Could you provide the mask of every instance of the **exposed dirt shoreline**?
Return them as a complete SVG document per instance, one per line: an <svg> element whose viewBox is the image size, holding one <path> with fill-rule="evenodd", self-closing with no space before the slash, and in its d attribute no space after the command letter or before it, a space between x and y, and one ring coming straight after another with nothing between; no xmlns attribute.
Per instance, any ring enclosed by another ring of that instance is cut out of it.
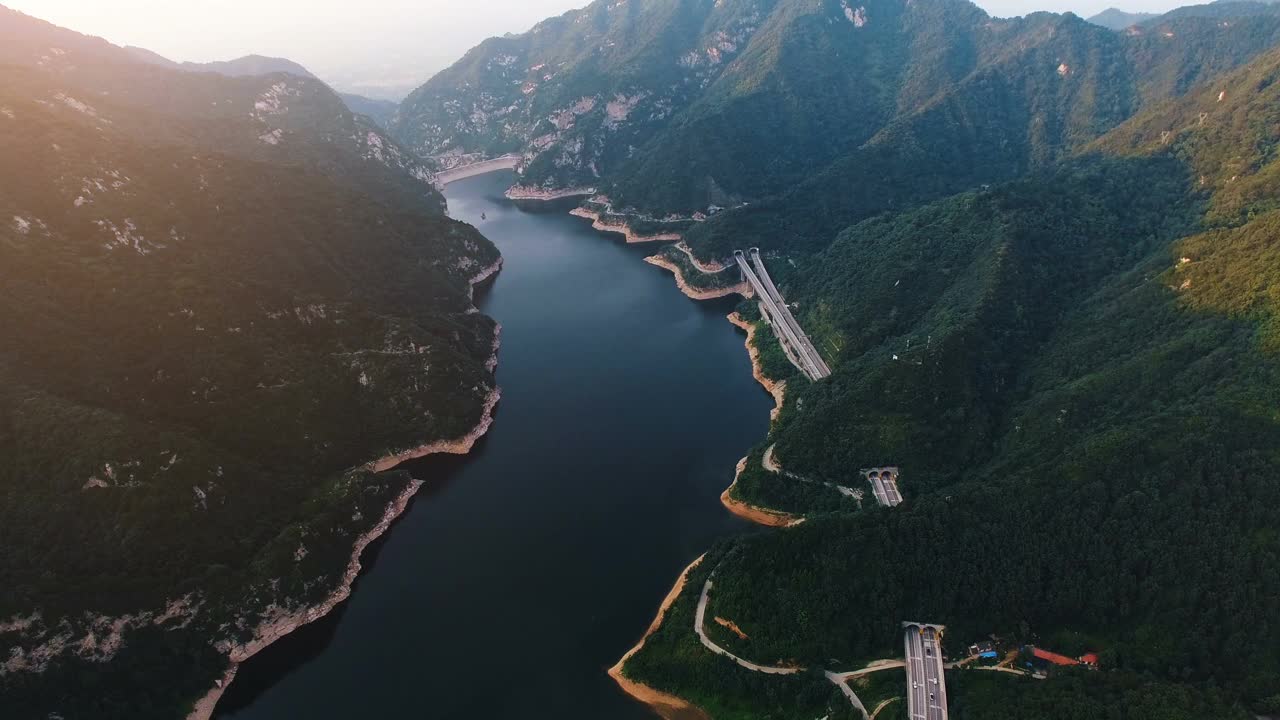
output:
<svg viewBox="0 0 1280 720"><path fill-rule="evenodd" d="M726 270L729 266L717 261L705 262L699 260L693 252L691 247L682 240L674 246L687 256L691 263L696 268L702 272L709 274L714 274Z"/></svg>
<svg viewBox="0 0 1280 720"><path fill-rule="evenodd" d="M747 335L745 343L752 363L754 377L774 398L775 406L771 411L771 420L775 422L782 409L785 401L786 381L774 381L765 375L759 359L759 353L753 343L756 330L755 325L749 323L736 312L728 316L729 322L745 331Z"/></svg>
<svg viewBox="0 0 1280 720"><path fill-rule="evenodd" d="M674 274L677 285L683 294L692 299L699 300L708 300L721 298L734 294L750 297L751 291L749 286L745 281L729 287L704 290L695 288L688 284L681 267L661 255L655 255L645 258L645 262L666 269Z"/></svg>
<svg viewBox="0 0 1280 720"><path fill-rule="evenodd" d="M584 208L580 207L570 211L570 215L591 220L593 229L598 231L623 235L627 243L672 242L679 242L683 237L678 233L671 232L652 235L642 235L635 233L625 221L620 223L612 223L604 221L601 214Z"/></svg>
<svg viewBox="0 0 1280 720"><path fill-rule="evenodd" d="M710 720L710 716L701 709L679 697L658 690L625 677L623 673L623 666L632 657L643 648L646 641L660 626L668 610L682 592L687 582L688 576L704 559L705 554L693 561L680 575L660 606L654 619L640 641L625 654L607 673L613 678L626 693L651 707L661 716L667 720Z"/></svg>
<svg viewBox="0 0 1280 720"><path fill-rule="evenodd" d="M231 663L224 674L205 695L196 701L186 720L210 720L218 702L235 677L239 665L281 638L304 626L325 616L350 596L352 586L362 567L360 559L365 548L384 534L403 513L423 483L413 479L402 493L387 506L380 521L373 527L356 539L343 579L329 597L321 603L273 618L255 628L253 638L247 643L223 647ZM372 461L363 467L373 472L382 472L393 468L406 461L434 454L468 454L478 440L486 434L493 422L494 411L501 397L501 390L495 385L485 398L479 423L467 433L456 439L435 441ZM482 270L470 280L471 288L491 277L500 270L502 263L500 259ZM501 335L501 326L496 324L491 354L485 365L491 372L496 367Z"/></svg>
<svg viewBox="0 0 1280 720"><path fill-rule="evenodd" d="M805 519L785 513L748 504L732 497L732 492L735 487L742 472L745 468L748 458L744 457L738 463L733 482L722 492L720 499L725 508L735 515L751 522L769 527L792 527L802 523Z"/></svg>

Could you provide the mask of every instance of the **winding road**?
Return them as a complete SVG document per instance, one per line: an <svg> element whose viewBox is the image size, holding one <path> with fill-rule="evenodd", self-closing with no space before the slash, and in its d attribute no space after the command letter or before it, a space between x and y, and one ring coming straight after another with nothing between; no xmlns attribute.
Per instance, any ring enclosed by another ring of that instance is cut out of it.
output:
<svg viewBox="0 0 1280 720"><path fill-rule="evenodd" d="M784 470L776 458L775 451L776 443L767 448L762 458L761 464L766 471L802 482L820 485L836 490L842 495L856 499L860 506L863 495L862 491L834 483L812 479Z"/></svg>
<svg viewBox="0 0 1280 720"><path fill-rule="evenodd" d="M757 664L739 657L712 641L706 633L704 627L706 608L713 583L710 577L704 584L699 601L695 617L695 631L703 645L708 649L715 653L730 659L739 665L751 671L777 675L788 675L800 672L804 668L767 666Z"/></svg>
<svg viewBox="0 0 1280 720"><path fill-rule="evenodd" d="M695 613L694 630L704 647L712 652L727 658L744 668L751 671L774 675L792 675L805 671L804 667L787 667L760 665L740 657L714 642L705 632L704 625L715 572L714 570L704 584ZM871 717L867 709L847 681L867 674L904 667L905 662L896 660L881 660L873 663L862 669L841 673L823 670L823 674L832 683L837 686L855 708L866 718Z"/></svg>

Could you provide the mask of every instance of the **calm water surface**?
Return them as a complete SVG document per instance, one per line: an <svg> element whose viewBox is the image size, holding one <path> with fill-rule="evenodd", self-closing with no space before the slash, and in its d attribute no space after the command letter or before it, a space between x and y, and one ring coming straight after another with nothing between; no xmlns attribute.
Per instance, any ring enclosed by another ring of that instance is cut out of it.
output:
<svg viewBox="0 0 1280 720"><path fill-rule="evenodd" d="M745 529L717 502L739 458L766 434L771 400L753 380L742 336L724 319L733 302L695 303L677 292L669 274L640 261L653 247L630 247L565 214L523 212L501 196L513 175L496 173L452 184L447 191L452 216L475 225L502 250L506 266L477 304L504 325L498 377L504 395L491 431L469 458L426 458L407 467L427 484L400 522L365 554L365 569L349 602L321 621L298 631L245 664L219 708L219 718L239 720L418 718L649 720L655 716L620 692L605 672L642 634L680 570L719 537Z"/></svg>

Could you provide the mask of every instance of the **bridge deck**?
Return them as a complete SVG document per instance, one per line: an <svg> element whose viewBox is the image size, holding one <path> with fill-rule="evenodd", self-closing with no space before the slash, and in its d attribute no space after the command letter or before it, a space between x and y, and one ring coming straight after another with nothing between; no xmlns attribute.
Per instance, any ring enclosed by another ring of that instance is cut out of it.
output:
<svg viewBox="0 0 1280 720"><path fill-rule="evenodd" d="M744 252L736 250L735 257L739 266L763 307L780 340L789 348L794 363L810 380L817 380L831 375L831 370L822 359L794 318L764 269L757 252L753 252L756 269L748 261ZM758 274L755 270L760 270L764 274Z"/></svg>

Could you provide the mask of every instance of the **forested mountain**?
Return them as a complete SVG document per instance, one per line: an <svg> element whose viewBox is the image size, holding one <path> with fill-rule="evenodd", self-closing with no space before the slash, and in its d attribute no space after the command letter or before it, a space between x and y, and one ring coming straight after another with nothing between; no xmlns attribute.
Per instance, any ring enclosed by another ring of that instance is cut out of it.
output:
<svg viewBox="0 0 1280 720"><path fill-rule="evenodd" d="M841 0L664 0L642 3L598 3L543 23L526 35L489 40L409 97L391 130L419 154L451 160L516 152L525 155L524 183L543 187L592 186L606 191L618 207L634 207L657 216L766 202L803 184L840 182L879 203L872 212L892 206L905 184L916 194L938 197L979 182L1011 179L1096 138L1150 103L1184 91L1198 80L1237 67L1280 39L1280 23L1258 21L1242 26L1204 17L1173 18L1173 39L1161 33L1115 33L1070 15L1039 13L1008 20L991 18L967 0L873 0L855 3ZM944 167L920 179L897 174L934 158ZM892 160L903 152L919 156L914 164Z"/></svg>
<svg viewBox="0 0 1280 720"><path fill-rule="evenodd" d="M1106 705L1122 718L1238 718L1280 712L1280 637L1270 619L1280 613L1280 453L1280 372L1275 270L1279 188L1275 165L1280 49L1236 71L1206 80L1182 97L1158 103L1055 165L1018 180L863 220L803 246L778 246L790 261L772 263L801 323L831 362L835 374L816 384L791 376L786 404L767 442L791 477L750 469L736 487L737 499L811 518L794 529L751 537L714 552L716 614L732 619L748 638L720 637L733 652L759 660L785 659L810 667L850 667L898 653L901 618L946 618L953 651L989 633L1103 651L1103 675L1054 679L1044 688L993 684L958 672L952 695L954 717L991 718L1019 708L1043 718L1092 717L1081 708ZM768 707L772 697L699 653L686 628L665 631L629 666L631 677L721 706ZM858 509L829 487L793 477L863 487L858 468L900 464L907 503L894 509ZM779 205L778 222L804 223ZM741 244L766 240L747 232Z"/></svg>
<svg viewBox="0 0 1280 720"><path fill-rule="evenodd" d="M0 8L0 338L0 567L0 715L6 718L171 718L183 716L264 629L279 631L346 585L352 551L414 483L404 473L372 473L365 464L394 452L464 435L481 422L492 400L494 324L470 304L470 282L497 264L497 251L473 229L445 218L442 199L417 159L349 111L322 82L290 75L243 77L181 72L138 61L130 52Z"/></svg>
<svg viewBox="0 0 1280 720"><path fill-rule="evenodd" d="M1280 42L1280 19L1267 17L1229 26L1201 18L1186 18L1170 23L1182 40L1172 40L1156 32L1122 36L1072 18L1040 14L1024 22L1040 21L1044 42L1016 46L998 60L939 95L921 109L894 120L867 143L776 196L719 215L694 229L687 238L697 253L705 258L724 257L743 235L755 236L762 247L815 249L826 245L844 227L879 213L946 196L985 183L1007 181L1056 164L1144 108L1181 94L1199 82L1235 68Z"/></svg>
<svg viewBox="0 0 1280 720"><path fill-rule="evenodd" d="M426 155L523 153L526 184L598 186L619 206L659 215L730 206L684 236L702 260L723 260L735 247L762 246L800 322L835 372L818 383L805 382L774 346L760 345L766 371L788 382L785 407L731 491L734 500L808 519L800 526L729 542L713 550L654 638L623 668L628 677L693 700L721 717L769 717L826 708L822 682L761 678L705 651L690 626L699 586L715 572L714 611L742 631L716 640L752 661L847 669L900 653L900 621L932 617L949 625L952 650L989 634L1103 650L1104 673L1031 687L960 678L954 700L956 718L1002 717L1001 704L1064 720L1107 706L1115 718L1239 718L1280 711L1280 639L1270 619L1280 613L1280 454L1276 231L1277 50L1280 18L1264 3L1189 7L1117 32L1062 14L996 21L964 1L778 3L680 2L598 5L541 25L530 35L491 41L417 92L402 108L393 131ZM861 468L901 466L906 505L883 511L831 487L865 488ZM697 49L750 8L751 29L710 55ZM610 113L655 97L671 101L669 113ZM656 62L628 39L644 37L663 49ZM764 470L764 447L787 473Z"/></svg>

